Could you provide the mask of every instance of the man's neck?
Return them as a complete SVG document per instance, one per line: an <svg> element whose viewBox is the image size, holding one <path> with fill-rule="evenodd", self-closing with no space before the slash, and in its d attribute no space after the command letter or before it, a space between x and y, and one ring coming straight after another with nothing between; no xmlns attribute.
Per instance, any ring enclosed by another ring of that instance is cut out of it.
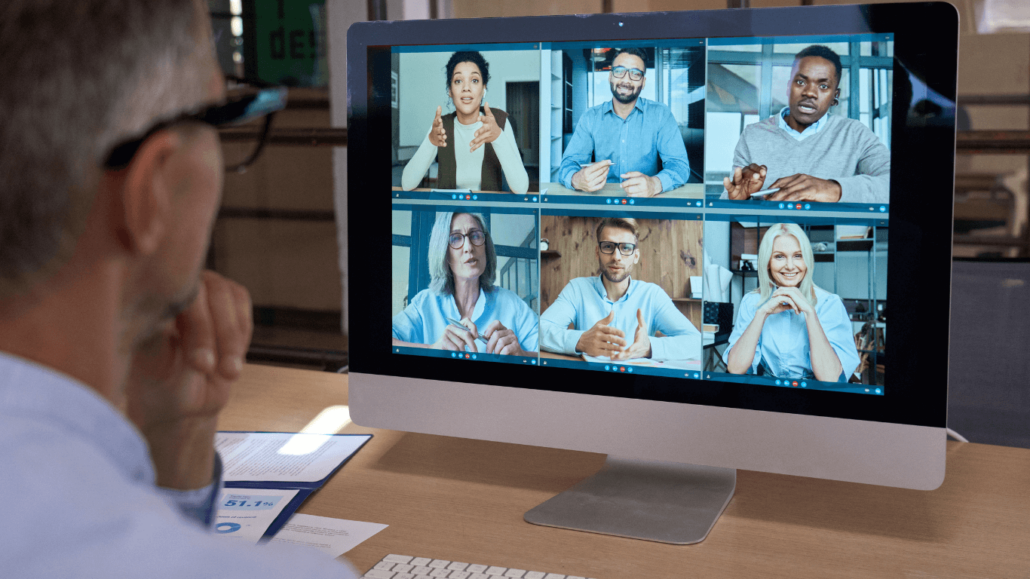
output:
<svg viewBox="0 0 1030 579"><path fill-rule="evenodd" d="M602 275L602 282L609 300L613 302L619 301L625 294L628 290L630 284L631 278L628 276L620 282L612 282Z"/></svg>
<svg viewBox="0 0 1030 579"><path fill-rule="evenodd" d="M803 133L806 129L815 124L805 125L798 122L789 112L785 120L788 126L789 126L794 130L799 133ZM818 119L815 121L818 122Z"/></svg>
<svg viewBox="0 0 1030 579"><path fill-rule="evenodd" d="M0 299L0 350L61 372L87 385L122 411L124 405L123 385L128 367L128 356L119 338L122 332L121 309L121 295L113 289L119 274L113 268L98 264L66 266L52 278L35 286L31 294Z"/></svg>
<svg viewBox="0 0 1030 579"><path fill-rule="evenodd" d="M625 120L632 112L638 99L635 99L628 103L622 103L613 97L612 102L614 112L621 118Z"/></svg>

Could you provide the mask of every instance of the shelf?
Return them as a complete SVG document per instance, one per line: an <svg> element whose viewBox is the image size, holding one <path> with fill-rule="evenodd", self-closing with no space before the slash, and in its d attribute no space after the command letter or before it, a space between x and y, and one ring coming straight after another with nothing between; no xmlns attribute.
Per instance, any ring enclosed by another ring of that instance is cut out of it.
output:
<svg viewBox="0 0 1030 579"><path fill-rule="evenodd" d="M749 271L731 270L731 273L735 275L740 275L744 277L753 277L757 276L757 271Z"/></svg>
<svg viewBox="0 0 1030 579"><path fill-rule="evenodd" d="M561 253L556 250L552 250L544 250L540 252L541 258L550 258L561 257Z"/></svg>
<svg viewBox="0 0 1030 579"><path fill-rule="evenodd" d="M674 302L695 303L699 303L703 301L703 299L687 298L672 298L670 299Z"/></svg>
<svg viewBox="0 0 1030 579"><path fill-rule="evenodd" d="M857 239L853 240L837 240L837 253L844 252L857 252L868 251L872 249L874 240L872 239Z"/></svg>

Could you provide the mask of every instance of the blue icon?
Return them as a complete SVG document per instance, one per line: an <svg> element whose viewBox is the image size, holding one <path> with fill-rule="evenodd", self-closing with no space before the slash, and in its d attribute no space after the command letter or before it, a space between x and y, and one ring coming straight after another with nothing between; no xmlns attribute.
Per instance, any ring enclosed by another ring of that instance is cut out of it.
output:
<svg viewBox="0 0 1030 579"><path fill-rule="evenodd" d="M880 208L881 213L886 212L887 209L886 206L881 205Z"/></svg>
<svg viewBox="0 0 1030 579"><path fill-rule="evenodd" d="M880 388L876 388L875 391L876 394L880 394L881 393L881 389Z"/></svg>
<svg viewBox="0 0 1030 579"><path fill-rule="evenodd" d="M241 529L241 525L236 523L230 523L226 522L215 525L215 532L221 534L233 533Z"/></svg>
<svg viewBox="0 0 1030 579"><path fill-rule="evenodd" d="M612 202L611 198L607 198L609 199L606 199L606 203L609 204L613 203Z"/></svg>
<svg viewBox="0 0 1030 579"><path fill-rule="evenodd" d="M695 372L693 376L695 379L699 379L700 378L700 374Z"/></svg>
<svg viewBox="0 0 1030 579"><path fill-rule="evenodd" d="M775 379L775 385L777 385L777 386L781 385L781 380L777 379L776 381Z"/></svg>
<svg viewBox="0 0 1030 579"><path fill-rule="evenodd" d="M478 197L477 195L473 195L472 199L477 201Z"/></svg>
<svg viewBox="0 0 1030 579"><path fill-rule="evenodd" d="M780 210L781 209L784 209L785 206L784 203L780 202L778 206Z"/></svg>
<svg viewBox="0 0 1030 579"><path fill-rule="evenodd" d="M805 211L806 210L810 210L811 209L811 205L806 203L804 206Z"/></svg>
<svg viewBox="0 0 1030 579"><path fill-rule="evenodd" d="M635 200L631 199L629 201L630 206L631 205L635 204Z"/></svg>
<svg viewBox="0 0 1030 579"><path fill-rule="evenodd" d="M456 351L451 353L452 358L456 357L457 355Z"/></svg>
<svg viewBox="0 0 1030 579"><path fill-rule="evenodd" d="M634 368L630 367L627 369L628 373L632 373Z"/></svg>
<svg viewBox="0 0 1030 579"><path fill-rule="evenodd" d="M452 200L456 200L457 198L458 197L454 194L452 194Z"/></svg>
<svg viewBox="0 0 1030 579"><path fill-rule="evenodd" d="M536 202L537 201L537 197L534 196L532 199L533 202Z"/></svg>
<svg viewBox="0 0 1030 579"><path fill-rule="evenodd" d="M477 355L476 354L472 354L472 358L473 360L477 359Z"/></svg>
<svg viewBox="0 0 1030 579"><path fill-rule="evenodd" d="M803 381L801 383L801 387L804 388L808 387L807 386L807 382Z"/></svg>
<svg viewBox="0 0 1030 579"><path fill-rule="evenodd" d="M535 359L531 361L531 364L536 365L537 361Z"/></svg>
<svg viewBox="0 0 1030 579"><path fill-rule="evenodd" d="M606 365L605 368L606 371L610 369L610 366L608 365Z"/></svg>
<svg viewBox="0 0 1030 579"><path fill-rule="evenodd" d="M703 202L701 201L697 201L696 204L697 207L701 207L703 204Z"/></svg>

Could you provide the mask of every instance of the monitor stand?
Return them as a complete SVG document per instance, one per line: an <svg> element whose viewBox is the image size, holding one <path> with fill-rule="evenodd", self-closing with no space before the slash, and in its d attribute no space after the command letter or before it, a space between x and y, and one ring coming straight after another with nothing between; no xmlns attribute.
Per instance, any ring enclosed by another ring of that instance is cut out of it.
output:
<svg viewBox="0 0 1030 579"><path fill-rule="evenodd" d="M732 498L735 488L736 470L732 469L674 463L614 458L609 456L599 472L527 512L524 517L528 523L675 544L692 544L704 540Z"/></svg>

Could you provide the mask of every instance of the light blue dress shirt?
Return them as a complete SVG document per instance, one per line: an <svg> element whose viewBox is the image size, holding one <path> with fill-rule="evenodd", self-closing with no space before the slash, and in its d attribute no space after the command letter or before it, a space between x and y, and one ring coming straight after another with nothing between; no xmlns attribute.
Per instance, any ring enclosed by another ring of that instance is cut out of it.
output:
<svg viewBox="0 0 1030 579"><path fill-rule="evenodd" d="M653 359L657 361L692 359L700 358L702 350L702 335L675 306L667 294L656 284L631 279L627 292L616 302L609 300L602 280L599 276L576 278L570 281L551 305L541 316L541 342L544 350L569 355L581 355L576 346L583 333L614 310L615 316L610 326L625 332L627 344L631 344L637 328L637 309L642 310L643 319L647 322ZM659 330L665 337L655 337ZM576 329L568 329L570 322Z"/></svg>
<svg viewBox="0 0 1030 579"><path fill-rule="evenodd" d="M539 351L539 327L537 315L515 292L495 285L492 291L486 292L481 288L471 318L481 336L489 324L496 320L515 333L521 348L528 352ZM454 296L439 294L427 289L420 292L413 298L408 306L394 317L392 323L392 338L402 341L423 344L433 344L440 338L449 322L447 317L460 321L461 317Z"/></svg>
<svg viewBox="0 0 1030 579"><path fill-rule="evenodd" d="M582 115L563 155L559 171L559 181L566 187L572 189L572 175L581 169L581 164L610 159L613 163L606 178L608 182L621 182L620 174L637 171L649 176L658 176L665 192L685 184L690 176L690 168L684 143L675 118L667 106L641 97L636 102L633 110L625 120L615 114L611 100L590 108ZM663 165L662 171L658 172L659 156Z"/></svg>
<svg viewBox="0 0 1030 579"><path fill-rule="evenodd" d="M790 310L766 317L749 374L755 374L761 364L775 377L788 378L814 378L810 354L810 343L804 314L797 314ZM860 362L854 339L851 320L841 299L836 295L815 286L817 302L815 309L820 324L831 346L837 355L842 367L842 375L837 381L846 381L854 372ZM724 354L725 359L754 317L759 306L760 294L755 291L745 295L740 303L737 317Z"/></svg>
<svg viewBox="0 0 1030 579"><path fill-rule="evenodd" d="M829 113L824 114L820 119L808 127L802 132L795 131L786 121L790 111L789 107L784 107L780 112L778 116L778 126L786 132L790 136L796 140L801 141L818 133L826 123Z"/></svg>
<svg viewBox="0 0 1030 579"><path fill-rule="evenodd" d="M356 578L350 567L325 559L320 553L286 549L279 545L254 546L217 537L191 519L155 487L155 474L145 440L134 426L105 399L86 386L59 372L0 352L0 495L5 499L0 534L0 573L5 577L71 577L80 578L145 577L157 579L209 577L244 579L297 577Z"/></svg>

